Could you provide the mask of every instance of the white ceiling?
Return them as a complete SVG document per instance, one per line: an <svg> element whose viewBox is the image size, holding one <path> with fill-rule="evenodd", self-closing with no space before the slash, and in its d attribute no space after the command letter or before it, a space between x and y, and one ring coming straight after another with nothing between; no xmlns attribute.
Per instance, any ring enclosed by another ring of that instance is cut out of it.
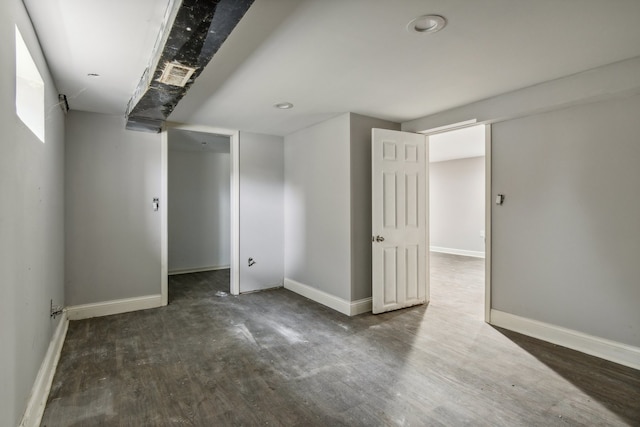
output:
<svg viewBox="0 0 640 427"><path fill-rule="evenodd" d="M24 0L37 33L58 91L66 95L71 109L112 114L124 115L127 104L150 59L169 1L162 0ZM100 77L89 77L89 73L98 73Z"/></svg>
<svg viewBox="0 0 640 427"><path fill-rule="evenodd" d="M170 129L169 131L168 144L169 150L174 151L204 152L221 153L230 153L230 138L227 136L200 132Z"/></svg>
<svg viewBox="0 0 640 427"><path fill-rule="evenodd" d="M281 135L285 135L340 113L351 112L402 122L538 83L640 55L640 0L312 0L257 0L171 116L169 120ZM26 0L60 91L69 95L71 108L121 114L147 63L167 1L145 0ZM406 25L411 19L427 13L443 14L450 23L443 31L430 35L407 32ZM287 100L296 106L291 110L276 110L272 105ZM100 72L101 78L88 81L88 72Z"/></svg>
<svg viewBox="0 0 640 427"><path fill-rule="evenodd" d="M457 159L485 156L485 125L474 126L429 136L429 160L431 163Z"/></svg>

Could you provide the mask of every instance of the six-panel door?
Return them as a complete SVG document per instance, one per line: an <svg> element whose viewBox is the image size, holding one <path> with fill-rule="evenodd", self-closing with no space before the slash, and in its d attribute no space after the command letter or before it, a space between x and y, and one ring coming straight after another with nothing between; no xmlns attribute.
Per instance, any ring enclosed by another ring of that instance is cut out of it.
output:
<svg viewBox="0 0 640 427"><path fill-rule="evenodd" d="M427 162L426 139L424 135L380 129L372 129L372 282L373 313L380 313L426 302L428 281L427 272L428 253L427 238L427 200L428 195L427 178Z"/></svg>

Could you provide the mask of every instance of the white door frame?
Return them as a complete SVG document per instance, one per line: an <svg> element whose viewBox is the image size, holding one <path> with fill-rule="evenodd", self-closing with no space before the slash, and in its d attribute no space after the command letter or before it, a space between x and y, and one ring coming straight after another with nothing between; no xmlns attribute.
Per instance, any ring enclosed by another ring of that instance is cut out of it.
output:
<svg viewBox="0 0 640 427"><path fill-rule="evenodd" d="M491 323L491 210L492 206L491 159L491 123L484 123L485 128L485 284L484 319L486 323ZM482 125L483 123L477 123L475 119L467 121L453 124L418 132L419 133L429 136L454 130L475 126ZM430 262L427 264L428 274L430 274ZM428 301L430 299L428 294Z"/></svg>
<svg viewBox="0 0 640 427"><path fill-rule="evenodd" d="M492 145L491 130L491 124L485 124L485 317L485 323L491 323L491 238L492 234L491 229L491 217L493 198L492 199L491 164L491 149Z"/></svg>
<svg viewBox="0 0 640 427"><path fill-rule="evenodd" d="M231 209L230 222L231 226L230 283L230 293L237 296L240 292L240 251L239 244L240 230L239 195L240 191L239 180L239 131L214 127L167 122L161 136L162 151L161 166L161 201L163 208L160 209L161 213L161 297L163 306L168 304L168 130L174 130L193 131L228 136L230 140L231 200Z"/></svg>

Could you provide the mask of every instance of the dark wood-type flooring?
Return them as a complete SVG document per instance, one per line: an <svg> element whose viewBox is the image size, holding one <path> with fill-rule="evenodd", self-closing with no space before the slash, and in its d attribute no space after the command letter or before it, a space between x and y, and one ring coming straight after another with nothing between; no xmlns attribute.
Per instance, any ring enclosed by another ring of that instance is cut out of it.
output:
<svg viewBox="0 0 640 427"><path fill-rule="evenodd" d="M224 426L228 425L311 426L569 426L640 425L640 372L557 346L489 326L483 322L483 260L432 253L432 299L431 304L375 316L370 313L350 318L281 288L234 297L223 292L228 290L228 271L171 276L169 307L71 322L42 422L42 426Z"/></svg>

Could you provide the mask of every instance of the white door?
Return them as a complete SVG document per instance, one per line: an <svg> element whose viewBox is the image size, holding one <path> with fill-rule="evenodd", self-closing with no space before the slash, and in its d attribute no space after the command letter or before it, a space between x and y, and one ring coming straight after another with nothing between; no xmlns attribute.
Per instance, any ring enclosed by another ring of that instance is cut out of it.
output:
<svg viewBox="0 0 640 427"><path fill-rule="evenodd" d="M428 290L428 229L427 225L428 213L428 191L427 170L428 160L427 137L420 134L380 129L372 129L372 297L373 313L380 313L427 302Z"/></svg>

